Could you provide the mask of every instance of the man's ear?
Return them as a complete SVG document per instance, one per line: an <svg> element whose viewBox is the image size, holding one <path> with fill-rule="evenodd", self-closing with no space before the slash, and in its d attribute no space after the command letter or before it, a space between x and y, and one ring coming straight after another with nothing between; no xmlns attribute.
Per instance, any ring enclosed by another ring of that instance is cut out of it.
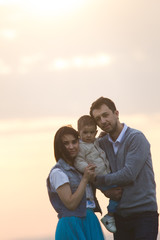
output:
<svg viewBox="0 0 160 240"><path fill-rule="evenodd" d="M117 117L118 119L119 117L119 111L117 110L116 109L114 113Z"/></svg>

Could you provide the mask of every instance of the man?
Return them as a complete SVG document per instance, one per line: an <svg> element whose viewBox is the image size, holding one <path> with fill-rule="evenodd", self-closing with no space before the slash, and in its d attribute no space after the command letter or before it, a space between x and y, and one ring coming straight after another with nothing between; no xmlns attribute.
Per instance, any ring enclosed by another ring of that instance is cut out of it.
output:
<svg viewBox="0 0 160 240"><path fill-rule="evenodd" d="M96 177L96 185L117 185L123 187L123 191L121 199L116 211L115 218L117 230L114 236L114 240L156 240L158 232L158 219L156 195L154 175L150 150L150 145L142 132L131 128L119 121L119 114L113 101L107 98L101 97L93 103L90 109L90 114L94 119L96 123L101 129L107 133L100 141L100 146L105 152L109 161L112 172L113 173ZM117 191L115 188L115 191L111 190L106 193L106 196L112 199L117 198Z"/></svg>

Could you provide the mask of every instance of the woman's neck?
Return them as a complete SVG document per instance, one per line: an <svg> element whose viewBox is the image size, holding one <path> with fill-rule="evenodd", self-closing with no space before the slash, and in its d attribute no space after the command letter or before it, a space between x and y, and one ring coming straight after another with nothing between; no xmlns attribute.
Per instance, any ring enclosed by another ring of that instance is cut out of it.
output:
<svg viewBox="0 0 160 240"><path fill-rule="evenodd" d="M73 167L74 165L74 159L63 158L66 163Z"/></svg>

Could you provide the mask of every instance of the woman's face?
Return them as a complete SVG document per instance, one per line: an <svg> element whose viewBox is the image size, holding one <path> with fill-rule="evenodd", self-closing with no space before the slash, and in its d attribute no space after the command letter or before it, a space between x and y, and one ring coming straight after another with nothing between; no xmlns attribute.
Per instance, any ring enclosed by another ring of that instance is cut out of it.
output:
<svg viewBox="0 0 160 240"><path fill-rule="evenodd" d="M77 139L71 134L67 134L62 136L62 141L69 154L72 159L73 159L77 156L79 149L79 143L78 139Z"/></svg>

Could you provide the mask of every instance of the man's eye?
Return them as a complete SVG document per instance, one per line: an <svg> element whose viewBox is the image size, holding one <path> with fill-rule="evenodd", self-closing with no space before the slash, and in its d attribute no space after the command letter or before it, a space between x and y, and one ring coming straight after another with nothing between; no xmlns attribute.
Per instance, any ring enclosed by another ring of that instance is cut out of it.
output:
<svg viewBox="0 0 160 240"><path fill-rule="evenodd" d="M109 115L107 113L103 113L102 115L103 117L107 117Z"/></svg>

